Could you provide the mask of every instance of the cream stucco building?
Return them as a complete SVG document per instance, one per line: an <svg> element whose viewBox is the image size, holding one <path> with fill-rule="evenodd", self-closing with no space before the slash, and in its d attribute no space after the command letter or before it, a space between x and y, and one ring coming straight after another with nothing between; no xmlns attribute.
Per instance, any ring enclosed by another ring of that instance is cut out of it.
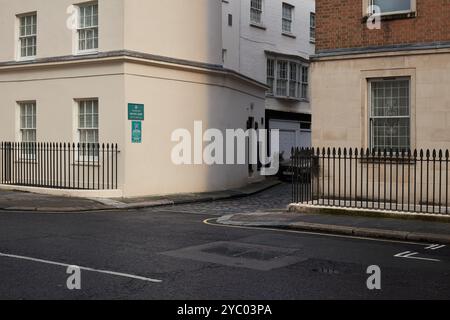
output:
<svg viewBox="0 0 450 320"><path fill-rule="evenodd" d="M172 0L168 1L124 0L73 1L67 0L0 0L0 141L19 142L84 142L117 143L120 151L118 159L118 190L104 195L125 197L186 192L201 192L237 187L260 178L258 172L245 165L175 165L171 160L171 153L175 144L170 138L174 130L184 128L194 132L194 121L203 121L203 129L216 128L221 130L239 128L246 129L249 118L263 121L266 85L222 66L222 4L220 0ZM130 103L144 105L145 111L140 141L133 143L127 107ZM102 195L101 190L91 195Z"/></svg>
<svg viewBox="0 0 450 320"><path fill-rule="evenodd" d="M309 56L315 53L315 0L293 0L289 1L273 0L223 0L223 39L224 45L223 58L225 67L235 70L260 82L267 83L269 87L266 97L266 126L270 129L280 129L280 149L285 159L289 159L292 147L311 147L311 141L310 65Z"/></svg>

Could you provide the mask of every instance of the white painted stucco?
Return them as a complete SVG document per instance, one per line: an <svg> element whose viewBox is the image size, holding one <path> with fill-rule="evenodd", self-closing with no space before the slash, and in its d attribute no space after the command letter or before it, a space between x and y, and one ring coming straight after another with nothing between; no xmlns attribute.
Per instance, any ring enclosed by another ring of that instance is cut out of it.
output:
<svg viewBox="0 0 450 320"><path fill-rule="evenodd" d="M310 55L314 54L315 46L310 40L310 13L315 11L315 0L292 0L288 1L274 0L263 0L263 15L262 20L263 28L259 28L252 25L250 19L250 0L223 0L223 46L226 51L224 62L225 67L235 70L261 82L266 83L267 79L267 57L265 50L281 54L309 59ZM304 113L311 114L311 106L309 101L292 101L268 97L266 103L267 109L276 110L286 112ZM282 33L282 2L292 4L295 8L292 37L287 36ZM233 26L228 25L228 14L233 15Z"/></svg>

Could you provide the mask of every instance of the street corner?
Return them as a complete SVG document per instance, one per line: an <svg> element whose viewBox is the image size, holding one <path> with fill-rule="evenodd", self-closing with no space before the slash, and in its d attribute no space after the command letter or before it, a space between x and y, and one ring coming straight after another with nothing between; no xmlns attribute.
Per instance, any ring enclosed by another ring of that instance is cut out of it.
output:
<svg viewBox="0 0 450 320"><path fill-rule="evenodd" d="M277 211L261 211L245 213L236 213L222 216L214 220L217 224L236 226L273 227L286 227L290 225L295 219L295 215L286 211Z"/></svg>

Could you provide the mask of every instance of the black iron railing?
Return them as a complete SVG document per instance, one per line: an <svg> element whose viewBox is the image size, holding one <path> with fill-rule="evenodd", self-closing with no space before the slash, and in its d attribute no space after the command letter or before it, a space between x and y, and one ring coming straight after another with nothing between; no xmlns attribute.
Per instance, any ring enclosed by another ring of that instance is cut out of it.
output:
<svg viewBox="0 0 450 320"><path fill-rule="evenodd" d="M68 143L0 142L0 184L49 188L84 190L109 190L118 188L118 158L119 152L117 144Z"/></svg>
<svg viewBox="0 0 450 320"><path fill-rule="evenodd" d="M405 151L387 150L373 150L338 148L328 149L292 149L292 161L291 165L292 179L292 195L294 203L307 203L315 205L412 212L419 213L449 214L450 187L449 182L449 150L409 150Z"/></svg>

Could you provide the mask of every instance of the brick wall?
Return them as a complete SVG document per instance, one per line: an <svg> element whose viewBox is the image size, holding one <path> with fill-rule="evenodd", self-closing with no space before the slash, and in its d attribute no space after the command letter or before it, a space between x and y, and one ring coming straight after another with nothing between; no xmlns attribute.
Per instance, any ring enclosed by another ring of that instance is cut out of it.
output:
<svg viewBox="0 0 450 320"><path fill-rule="evenodd" d="M316 42L316 52L341 48L356 48L374 46L380 46L405 44L439 42L440 41L450 41L450 0L417 0L417 17L413 18L407 18L382 21L380 30L369 30L362 19L362 12L363 0L316 0L316 13L317 19Z"/></svg>

